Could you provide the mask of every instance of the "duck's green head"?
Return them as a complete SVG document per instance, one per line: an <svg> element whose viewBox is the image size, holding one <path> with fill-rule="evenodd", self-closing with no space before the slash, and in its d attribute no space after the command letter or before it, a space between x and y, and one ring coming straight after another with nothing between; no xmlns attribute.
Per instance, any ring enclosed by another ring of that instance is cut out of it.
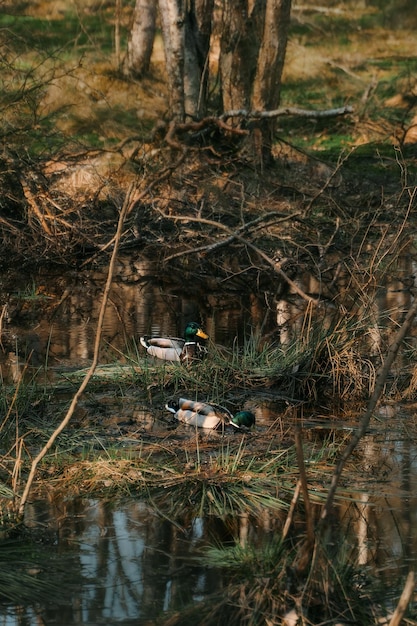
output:
<svg viewBox="0 0 417 626"><path fill-rule="evenodd" d="M198 323L194 322L189 322L186 327L184 336L186 341L196 341L197 337L204 340L208 339L208 335L203 331Z"/></svg>
<svg viewBox="0 0 417 626"><path fill-rule="evenodd" d="M250 429L255 423L255 414L250 411L245 410L239 412L232 418L232 422L236 425L240 427L240 426L244 426Z"/></svg>

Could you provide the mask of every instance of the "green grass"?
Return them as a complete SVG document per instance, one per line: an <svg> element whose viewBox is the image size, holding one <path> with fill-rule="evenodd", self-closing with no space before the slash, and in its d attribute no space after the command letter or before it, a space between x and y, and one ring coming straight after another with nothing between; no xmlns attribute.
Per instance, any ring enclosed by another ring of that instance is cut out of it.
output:
<svg viewBox="0 0 417 626"><path fill-rule="evenodd" d="M69 12L60 19L49 20L22 15L14 15L0 14L0 33L12 43L16 51L21 53L26 52L30 49L48 54L54 54L67 48L67 54L71 54L72 58L80 55L87 50L95 49L100 51L100 56L112 52L114 32L114 27L109 20L105 19L103 13L94 11L91 15L84 14L81 20L77 14Z"/></svg>

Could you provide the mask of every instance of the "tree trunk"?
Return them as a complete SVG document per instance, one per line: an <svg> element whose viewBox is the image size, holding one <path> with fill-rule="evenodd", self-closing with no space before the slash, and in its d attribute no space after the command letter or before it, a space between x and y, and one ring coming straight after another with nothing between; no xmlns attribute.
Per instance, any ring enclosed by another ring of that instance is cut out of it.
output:
<svg viewBox="0 0 417 626"><path fill-rule="evenodd" d="M253 16L249 13L247 0L224 0L224 5L221 28L220 63L220 70L223 110L227 111L239 109L246 109L250 107L251 86L256 69L256 62L259 44L256 40L254 29Z"/></svg>
<svg viewBox="0 0 417 626"><path fill-rule="evenodd" d="M187 3L187 9L185 17L184 66L185 70L184 77L185 114L194 118L201 118L206 114L209 67L209 57L212 17L214 0L192 0Z"/></svg>
<svg viewBox="0 0 417 626"><path fill-rule="evenodd" d="M169 104L169 115L172 120L180 123L184 121L185 113L184 82L184 17L183 4L182 0L159 0L159 5L161 24L163 36L168 80Z"/></svg>
<svg viewBox="0 0 417 626"><path fill-rule="evenodd" d="M285 56L290 18L291 0L267 0L260 2L245 0L224 0L224 9L221 36L221 46L220 67L223 111L243 110L273 110L279 107L281 79ZM258 161L262 163L270 159L274 120L264 119L250 123L251 134L244 148ZM230 123L235 123L232 117Z"/></svg>
<svg viewBox="0 0 417 626"><path fill-rule="evenodd" d="M208 73L209 67L208 63L210 44L211 29L214 0L159 0L159 7L163 34L169 86L171 118L180 122L184 121L185 116L199 118L206 113L207 97Z"/></svg>
<svg viewBox="0 0 417 626"><path fill-rule="evenodd" d="M285 58L288 32L290 23L291 0L267 0L261 36L261 45L258 56L256 74L253 87L251 106L252 110L264 111L277 109L280 103L281 81ZM257 152L261 151L261 158L268 158L270 154L275 124L275 119L265 120L260 121L254 129L253 136Z"/></svg>
<svg viewBox="0 0 417 626"><path fill-rule="evenodd" d="M133 16L132 25L127 47L127 53L124 70L126 74L139 77L147 73L149 69L153 46L156 28L157 0L136 0Z"/></svg>
<svg viewBox="0 0 417 626"><path fill-rule="evenodd" d="M246 110L274 110L278 108L280 98L281 78L285 56L290 18L291 0L222 0L221 22L219 26L220 42L220 58L219 63L223 111ZM208 59L215 0L158 0L164 41L168 78L170 118L175 122L183 122L186 116L200 118L206 114L208 75ZM263 118L250 121L251 134L244 147L261 163L270 158L274 126L273 119ZM226 123L233 125L241 124L241 116L231 116Z"/></svg>

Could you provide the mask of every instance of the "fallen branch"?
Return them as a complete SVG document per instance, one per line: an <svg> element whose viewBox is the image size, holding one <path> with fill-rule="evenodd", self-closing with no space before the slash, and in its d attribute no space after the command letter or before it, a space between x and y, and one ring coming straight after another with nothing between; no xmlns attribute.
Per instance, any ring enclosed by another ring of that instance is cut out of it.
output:
<svg viewBox="0 0 417 626"><path fill-rule="evenodd" d="M275 118L283 116L291 116L309 118L319 119L335 117L348 114L354 111L353 107L349 106L319 111L302 109L295 107L284 107L270 111L249 111L245 109L226 111L220 117L221 121L227 119L234 117L242 117L246 119L266 119Z"/></svg>
<svg viewBox="0 0 417 626"><path fill-rule="evenodd" d="M259 248L238 233L240 229L233 231L225 225L219 222L202 218L194 218L190 216L169 215L160 210L158 211L167 219L171 219L177 221L184 221L202 223L211 225L224 231L230 236L225 240L228 244L234 239L251 249L271 267L301 298L310 303L314 304L318 304L318 300L308 295L290 278L282 268L280 263L271 258ZM292 214L291 219L295 216L300 214ZM164 260L172 259L173 255ZM179 252L174 256L181 256ZM194 247L194 253L197 251ZM284 219L290 219L289 217Z"/></svg>
<svg viewBox="0 0 417 626"><path fill-rule="evenodd" d="M241 109L226 111L218 117L213 116L209 116L197 121L192 121L184 123L170 122L165 138L166 143L171 147L183 151L187 150L185 146L178 142L175 138L176 135L183 134L188 132L197 133L214 126L228 133L239 135L249 135L250 130L234 127L225 122L232 118L242 118L248 120L254 120L271 119L284 116L290 116L317 119L331 118L348 114L353 113L353 107L349 106L343 107L325 110L308 110L295 107L284 107L270 111L250 111L245 109Z"/></svg>
<svg viewBox="0 0 417 626"><path fill-rule="evenodd" d="M224 230L228 230L233 233L228 237L208 244L174 253L164 258L165 263L176 258L198 253L210 253L217 249L228 245L234 241L238 235L242 235L249 231L252 233L260 228L265 228L291 220L301 215L301 212L285 215L276 212L272 212L261 216L239 227L236 231L232 231L218 222L199 217L200 218L185 218L193 221L197 221L204 224L218 226ZM168 215L161 210L157 209L163 217L171 218L176 216Z"/></svg>

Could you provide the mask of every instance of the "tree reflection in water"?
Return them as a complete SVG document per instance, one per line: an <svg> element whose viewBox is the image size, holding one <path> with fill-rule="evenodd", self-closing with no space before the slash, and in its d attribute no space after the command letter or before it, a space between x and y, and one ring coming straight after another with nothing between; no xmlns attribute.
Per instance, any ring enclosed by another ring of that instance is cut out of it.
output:
<svg viewBox="0 0 417 626"><path fill-rule="evenodd" d="M215 534L219 540L232 540L226 526L219 520L204 521L199 519L181 525L159 517L142 501L130 501L116 508L111 504L96 500L80 500L47 504L38 502L28 506L26 523L32 527L49 522L55 533L58 552L66 561L68 568L62 598L37 609L47 624L99 624L128 623L132 620L153 619L165 611L179 608L220 588L221 580L217 573L201 564L199 551ZM24 610L23 622L18 615L19 611L14 609L15 621L9 624L38 624L31 618L32 610Z"/></svg>

